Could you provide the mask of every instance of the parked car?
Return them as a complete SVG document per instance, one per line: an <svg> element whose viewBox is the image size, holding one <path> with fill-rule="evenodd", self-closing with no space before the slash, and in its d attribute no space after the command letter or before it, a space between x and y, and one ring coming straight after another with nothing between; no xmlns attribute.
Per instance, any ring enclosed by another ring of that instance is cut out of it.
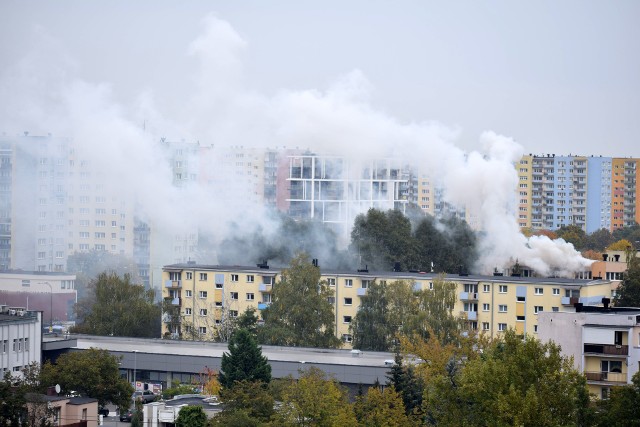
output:
<svg viewBox="0 0 640 427"><path fill-rule="evenodd" d="M156 395L152 392L149 390L145 390L143 391L135 391L132 396L132 400L136 401L140 400L144 403L148 403L153 401L156 399Z"/></svg>
<svg viewBox="0 0 640 427"><path fill-rule="evenodd" d="M133 417L133 414L134 410L132 409L128 409L128 410L121 412L120 416L119 418L121 422L131 422Z"/></svg>
<svg viewBox="0 0 640 427"><path fill-rule="evenodd" d="M106 407L99 407L98 412L99 415L103 415L105 417L109 416L109 412L110 412L108 408Z"/></svg>

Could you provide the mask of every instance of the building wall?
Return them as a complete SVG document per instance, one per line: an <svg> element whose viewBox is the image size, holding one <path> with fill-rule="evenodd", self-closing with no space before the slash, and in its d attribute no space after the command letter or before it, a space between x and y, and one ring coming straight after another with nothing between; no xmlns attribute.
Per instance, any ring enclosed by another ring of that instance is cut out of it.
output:
<svg viewBox="0 0 640 427"><path fill-rule="evenodd" d="M611 387L632 383L631 377L639 370L640 358L640 308L635 311L617 312L613 309L608 311L571 313L567 312L555 313L542 313L540 317L539 338L545 342L550 340L560 345L564 355L573 357L574 367L585 374L590 392L599 398L606 397Z"/></svg>
<svg viewBox="0 0 640 427"><path fill-rule="evenodd" d="M15 376L22 376L21 369L34 362L41 363L42 327L42 314L38 312L28 312L23 315L9 314L3 310L3 312L0 316L0 370L3 376L6 371L10 372Z"/></svg>
<svg viewBox="0 0 640 427"><path fill-rule="evenodd" d="M600 305L603 298L611 298L611 283L607 281L567 280L516 278L501 276L452 276L447 279L456 282L458 298L454 312L467 320L468 329L481 330L494 338L508 328L513 328L520 333L537 334L538 313L544 311L573 311L575 302L581 302L586 305ZM261 310L270 303L272 284L280 279L280 270L243 267L230 267L200 266L195 264L166 266L163 272L163 297L168 298L179 308L181 315L179 327L167 320L163 323L163 336L186 336L187 325L198 339L214 339L214 329L224 326L225 316L235 317L251 306ZM356 273L322 271L321 276L334 292L336 336L343 339L348 347L351 339L350 323L357 313L361 298L374 280L391 282L397 280L408 280L415 290L430 290L438 276L433 274L364 272Z"/></svg>

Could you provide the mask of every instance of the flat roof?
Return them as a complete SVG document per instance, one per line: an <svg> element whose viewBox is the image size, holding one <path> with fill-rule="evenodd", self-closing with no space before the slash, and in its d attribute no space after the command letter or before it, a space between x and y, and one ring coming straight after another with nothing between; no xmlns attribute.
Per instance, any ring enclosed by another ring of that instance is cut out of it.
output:
<svg viewBox="0 0 640 427"><path fill-rule="evenodd" d="M526 277L516 276L473 275L444 274L445 279L454 281L465 282L523 283L574 285L587 285L608 283L611 281L598 279L593 280L585 279L561 278ZM441 273L421 272L368 271L325 269L320 268L322 276L355 276L373 279L380 277L410 280L432 280L440 277ZM286 267L276 267L262 268L255 266L227 265L216 265L185 263L178 263L164 266L162 271L199 270L218 271L222 272L235 271L249 272L257 274L268 275L280 274Z"/></svg>
<svg viewBox="0 0 640 427"><path fill-rule="evenodd" d="M143 354L159 354L221 358L224 352L228 352L228 344L200 341L137 338L78 335L69 334L68 348L84 349L97 348L117 352L125 352ZM262 354L267 357L269 361L278 362L297 362L331 364L358 366L384 366L386 360L394 359L394 354L389 352L373 352L365 351L354 353L347 349L333 349L271 346L263 345ZM63 338L44 338L44 343L58 343L66 340Z"/></svg>

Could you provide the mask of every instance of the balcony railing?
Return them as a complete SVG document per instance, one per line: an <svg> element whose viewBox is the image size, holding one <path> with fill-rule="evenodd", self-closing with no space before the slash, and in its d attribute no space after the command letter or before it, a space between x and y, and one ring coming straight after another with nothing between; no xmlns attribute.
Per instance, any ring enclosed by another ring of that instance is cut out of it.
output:
<svg viewBox="0 0 640 427"><path fill-rule="evenodd" d="M165 287L168 288L181 288L181 280L166 280L165 283Z"/></svg>
<svg viewBox="0 0 640 427"><path fill-rule="evenodd" d="M579 302L579 297L562 297L561 300L562 305L564 305L575 306L573 305Z"/></svg>
<svg viewBox="0 0 640 427"><path fill-rule="evenodd" d="M477 321L477 312L473 311L461 311L460 313L463 318L470 321Z"/></svg>
<svg viewBox="0 0 640 427"><path fill-rule="evenodd" d="M625 373L604 372L594 371L584 371L587 381L593 381L615 383L627 383L627 374Z"/></svg>
<svg viewBox="0 0 640 427"><path fill-rule="evenodd" d="M618 345L602 344L584 343L584 353L592 353L610 355L617 355L628 356L628 345Z"/></svg>
<svg viewBox="0 0 640 427"><path fill-rule="evenodd" d="M478 296L477 292L461 292L459 296L460 300L463 301L476 301L478 300Z"/></svg>
<svg viewBox="0 0 640 427"><path fill-rule="evenodd" d="M180 305L180 298L174 298L171 303L173 304L171 305Z"/></svg>

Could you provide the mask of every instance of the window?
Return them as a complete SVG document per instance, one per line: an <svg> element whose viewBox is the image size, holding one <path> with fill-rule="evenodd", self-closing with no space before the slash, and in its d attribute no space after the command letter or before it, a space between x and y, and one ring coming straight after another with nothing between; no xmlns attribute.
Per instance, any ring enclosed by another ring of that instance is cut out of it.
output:
<svg viewBox="0 0 640 427"><path fill-rule="evenodd" d="M215 288L217 289L221 289L223 288L223 284L221 283L216 283Z"/></svg>
<svg viewBox="0 0 640 427"><path fill-rule="evenodd" d="M327 297L327 302L328 300L329 304L334 305L335 303L335 297Z"/></svg>
<svg viewBox="0 0 640 427"><path fill-rule="evenodd" d="M176 281L181 280L181 272L169 272L169 279L172 281Z"/></svg>
<svg viewBox="0 0 640 427"><path fill-rule="evenodd" d="M504 313L508 312L507 311L507 305L499 305L499 312Z"/></svg>
<svg viewBox="0 0 640 427"><path fill-rule="evenodd" d="M554 312L558 312L559 311L559 307L552 307L552 311Z"/></svg>
<svg viewBox="0 0 640 427"><path fill-rule="evenodd" d="M505 323L499 323L498 326L498 331L506 331L507 329L507 324Z"/></svg>
<svg viewBox="0 0 640 427"><path fill-rule="evenodd" d="M207 309L200 309L199 312L200 316L206 316L207 314Z"/></svg>
<svg viewBox="0 0 640 427"><path fill-rule="evenodd" d="M233 300L238 300L238 292L230 292L230 299Z"/></svg>
<svg viewBox="0 0 640 427"><path fill-rule="evenodd" d="M192 309L190 308L185 308L184 314L187 315L191 315L192 313Z"/></svg>
<svg viewBox="0 0 640 427"><path fill-rule="evenodd" d="M560 289L558 288L553 288L553 295L560 295Z"/></svg>
<svg viewBox="0 0 640 427"><path fill-rule="evenodd" d="M486 303L483 303L482 309L484 312L488 312L490 309L490 304Z"/></svg>
<svg viewBox="0 0 640 427"><path fill-rule="evenodd" d="M543 288L535 288L535 295L543 295Z"/></svg>
<svg viewBox="0 0 640 427"><path fill-rule="evenodd" d="M231 274L231 281L234 282L238 282L239 278L238 279L239 275L237 274Z"/></svg>
<svg viewBox="0 0 640 427"><path fill-rule="evenodd" d="M489 322L483 322L482 325L482 329L483 331L487 331L490 329L490 325Z"/></svg>
<svg viewBox="0 0 640 427"><path fill-rule="evenodd" d="M365 289L369 287L371 282L370 280L362 280L361 283L361 288Z"/></svg>
<svg viewBox="0 0 640 427"><path fill-rule="evenodd" d="M500 285L499 288L499 293L507 293L507 286L505 285Z"/></svg>
<svg viewBox="0 0 640 427"><path fill-rule="evenodd" d="M90 233L88 232L80 232L79 234L80 238L88 238L90 237Z"/></svg>
<svg viewBox="0 0 640 427"><path fill-rule="evenodd" d="M17 339L13 339L13 344L12 351L16 352L17 350L17 341L18 341Z"/></svg>
<svg viewBox="0 0 640 427"><path fill-rule="evenodd" d="M490 292L490 285L486 284L484 284L483 287L483 292L486 293Z"/></svg>
<svg viewBox="0 0 640 427"><path fill-rule="evenodd" d="M347 323L345 324L351 323L352 317L353 316L343 316L343 323Z"/></svg>
<svg viewBox="0 0 640 427"><path fill-rule="evenodd" d="M199 329L198 329L200 334L206 334L207 332L207 331L206 327L199 327Z"/></svg>
<svg viewBox="0 0 640 427"><path fill-rule="evenodd" d="M519 321L523 321L525 320L525 316L516 316L516 320Z"/></svg>
<svg viewBox="0 0 640 427"><path fill-rule="evenodd" d="M202 281L206 281L207 279L207 273L200 273L200 279L198 280Z"/></svg>
<svg viewBox="0 0 640 427"><path fill-rule="evenodd" d="M2 353L6 353L7 351L7 345L8 341L7 340L3 340L2 343Z"/></svg>
<svg viewBox="0 0 640 427"><path fill-rule="evenodd" d="M254 293L247 293L246 296L246 300L249 301L253 301L255 298Z"/></svg>
<svg viewBox="0 0 640 427"><path fill-rule="evenodd" d="M216 301L215 304L216 307L222 307L222 302L220 301Z"/></svg>
<svg viewBox="0 0 640 427"><path fill-rule="evenodd" d="M236 310L229 310L229 316L233 318L238 317L238 311Z"/></svg>
<svg viewBox="0 0 640 427"><path fill-rule="evenodd" d="M254 281L254 275L247 275L246 278L247 283L253 283Z"/></svg>
<svg viewBox="0 0 640 427"><path fill-rule="evenodd" d="M345 287L352 287L353 285L353 280L351 279L345 279Z"/></svg>
<svg viewBox="0 0 640 427"><path fill-rule="evenodd" d="M523 296L517 296L517 302L525 302L525 297Z"/></svg>
<svg viewBox="0 0 640 427"><path fill-rule="evenodd" d="M199 293L199 297L202 298L207 298L207 291L200 291Z"/></svg>
<svg viewBox="0 0 640 427"><path fill-rule="evenodd" d="M352 335L348 334L343 334L342 337L343 342L350 343L352 342Z"/></svg>
<svg viewBox="0 0 640 427"><path fill-rule="evenodd" d="M191 272L186 272L186 279L188 280L192 280L193 278L193 273Z"/></svg>
<svg viewBox="0 0 640 427"><path fill-rule="evenodd" d="M328 286L335 286L335 278L328 278L327 281Z"/></svg>
<svg viewBox="0 0 640 427"><path fill-rule="evenodd" d="M534 333L538 333L538 325L534 325Z"/></svg>
<svg viewBox="0 0 640 427"><path fill-rule="evenodd" d="M543 306L534 306L534 313L537 314L538 314L538 313L543 311Z"/></svg>
<svg viewBox="0 0 640 427"><path fill-rule="evenodd" d="M352 298L349 298L345 297L344 300L344 305L350 305L348 306L352 305Z"/></svg>

